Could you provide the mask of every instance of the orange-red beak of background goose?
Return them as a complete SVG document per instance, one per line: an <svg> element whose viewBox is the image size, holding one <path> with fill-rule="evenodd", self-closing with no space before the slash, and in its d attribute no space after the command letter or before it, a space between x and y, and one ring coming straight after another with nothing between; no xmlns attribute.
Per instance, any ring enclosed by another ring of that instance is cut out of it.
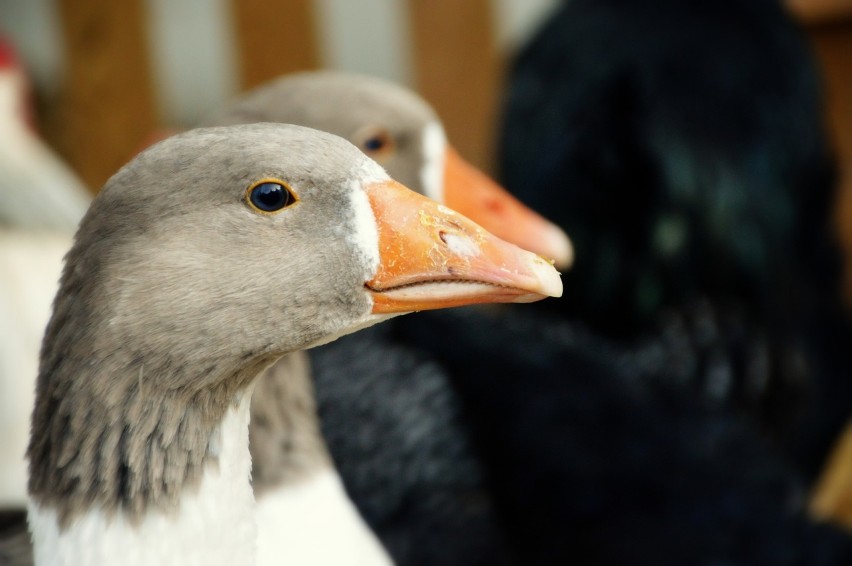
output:
<svg viewBox="0 0 852 566"><path fill-rule="evenodd" d="M553 260L558 268L568 268L573 261L573 246L564 231L524 205L486 175L468 163L453 148L447 147L444 177L444 202L452 209L467 216L498 237Z"/></svg>
<svg viewBox="0 0 852 566"><path fill-rule="evenodd" d="M376 275L366 284L374 300L373 313L398 313L483 303L529 302L562 295L562 283L559 275L550 262L541 257L502 240L458 213L408 189L393 180L367 186L366 191L378 224L380 263Z"/></svg>

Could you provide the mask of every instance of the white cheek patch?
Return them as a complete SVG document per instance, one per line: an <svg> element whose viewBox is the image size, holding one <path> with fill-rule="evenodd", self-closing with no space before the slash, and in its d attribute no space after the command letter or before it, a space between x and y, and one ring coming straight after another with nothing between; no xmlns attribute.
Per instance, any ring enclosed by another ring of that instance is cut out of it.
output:
<svg viewBox="0 0 852 566"><path fill-rule="evenodd" d="M431 122L424 128L422 141L423 157L423 164L420 174L424 195L438 202L443 202L444 196L443 177L447 142L443 128L438 122Z"/></svg>
<svg viewBox="0 0 852 566"><path fill-rule="evenodd" d="M390 179L386 172L377 164L371 160L365 158L362 163L352 174L353 180L349 191L354 219L353 232L346 235L352 244L360 251L371 276L377 271L379 263L378 226L368 197L362 187L368 184L383 182Z"/></svg>

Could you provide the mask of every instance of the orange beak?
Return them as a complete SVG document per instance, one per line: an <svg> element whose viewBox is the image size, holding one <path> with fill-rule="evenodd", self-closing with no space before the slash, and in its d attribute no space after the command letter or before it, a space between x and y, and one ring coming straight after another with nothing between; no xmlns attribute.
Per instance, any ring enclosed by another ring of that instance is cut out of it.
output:
<svg viewBox="0 0 852 566"><path fill-rule="evenodd" d="M448 147L446 155L444 181L444 200L449 207L469 217L494 234L523 248L552 259L559 268L568 268L573 260L573 246L564 231L524 205L491 179L468 163L452 148Z"/></svg>
<svg viewBox="0 0 852 566"><path fill-rule="evenodd" d="M484 303L533 302L549 296L557 297L562 295L562 284L558 273L549 262L538 256L501 240L458 213L408 189L393 180L366 186L366 191L378 224L380 263L376 274L366 285L374 300L373 313L398 313Z"/></svg>

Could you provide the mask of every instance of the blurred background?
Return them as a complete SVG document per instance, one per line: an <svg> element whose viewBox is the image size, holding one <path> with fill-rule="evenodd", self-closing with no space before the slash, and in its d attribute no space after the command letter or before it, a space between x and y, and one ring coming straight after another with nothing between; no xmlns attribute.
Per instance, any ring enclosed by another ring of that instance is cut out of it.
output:
<svg viewBox="0 0 852 566"><path fill-rule="evenodd" d="M188 127L238 93L281 74L310 69L327 68L371 74L397 81L418 91L438 110L456 147L476 165L493 172L497 115L508 62L560 3L556 0L358 0L128 0L118 3L105 0L0 0L0 33L14 46L29 75L39 133L94 191L158 129ZM807 32L824 73L827 119L840 159L842 186L837 207L840 230L848 255L852 254L852 35L852 2L845 0L787 0L788 7ZM848 296L852 297L852 285L846 285Z"/></svg>
<svg viewBox="0 0 852 566"><path fill-rule="evenodd" d="M456 145L478 165L490 162L494 119L503 62L558 3L554 0L476 0L471 2L383 0L134 0L118 3L101 0L1 0L0 5L0 30L15 44L31 74L38 102L42 133L91 187L99 187L155 127L188 127L239 92L282 74L308 69L329 68L377 75L415 88L437 107Z"/></svg>
<svg viewBox="0 0 852 566"><path fill-rule="evenodd" d="M843 342L830 354L819 351L825 341L834 333L829 317L811 316L808 306L791 305L784 293L763 293L764 288L776 287L782 275L791 275L791 286L807 287L806 278L817 282L801 296L824 295L832 282L811 267L814 253L808 242L794 241L801 251L788 253L788 239L771 239L770 235L787 234L783 214L764 223L763 215L752 224L756 231L750 233L748 223L734 215L718 226L704 201L686 193L676 181L661 189L658 174L678 158L676 144L663 145L658 154L649 155L656 131L649 127L636 133L637 143L617 147L627 137L622 130L622 117L645 126L662 116L680 120L677 104L682 102L699 126L693 138L690 119L681 120L673 130L684 124L683 138L689 141L680 147L696 148L695 155L701 154L708 138L717 158L746 181L726 187L725 179L715 179L716 168L706 166L695 179L720 181L718 191L707 191L721 202L732 194L746 195L745 199L725 202L737 213L737 204L752 204L768 218L788 203L792 209L789 234L800 234L798 221L810 231L812 221L824 226L824 218L809 211L805 193L820 193L819 176L805 178L802 184L785 178L785 173L777 174L781 181L772 186L777 177L763 174L765 187L750 176L764 149L783 137L779 131L795 131L797 118L805 122L812 116L805 107L798 118L794 112L777 111L779 100L771 100L776 79L782 82L789 76L796 77L795 63L808 71L810 63L794 57L780 62L773 69L792 69L790 73L767 71L767 78L748 73L745 60L736 68L726 66L733 57L713 51L725 42L712 35L732 21L732 46L770 44L754 21L747 21L747 7L769 5L758 0L743 0L743 11L727 19L718 17L718 11L727 9L724 2L707 3L704 12L677 15L685 21L700 22L695 28L681 30L675 17L658 28L672 32L670 37L656 36L669 51L668 40L690 46L681 52L690 73L660 73L672 81L638 83L625 86L616 83L614 98L605 98L598 93L612 94L594 81L603 74L609 57L615 70L621 65L635 64L636 77L649 78L658 67L665 69L666 57L632 57L633 46L626 34L613 33L612 50L594 27L597 5L577 0L579 13L588 17L589 27L581 29L571 51L560 42L574 23L569 14L549 20L565 2L553 0L120 0L0 0L0 73L19 65L26 77L26 113L30 127L28 135L35 131L55 156L68 165L67 172L60 166L56 174L77 187L76 176L92 194L128 159L162 132L191 127L239 93L281 75L310 69L334 69L380 76L414 89L436 108L454 145L470 162L500 178L511 189L523 188L519 182L512 183L511 172L520 173L517 177L548 170L548 151L563 160L564 169L551 168L551 175L539 184L555 189L546 195L554 204L548 205L547 197L537 202L533 193L519 196L567 228L581 253L598 245L623 250L624 270L614 270L612 280L627 287L640 279L635 250L649 251L648 264L659 270L662 282L684 283L679 276L693 266L687 261L699 256L688 246L679 251L684 259L673 260L665 243L683 237L681 224L669 222L678 210L715 238L730 225L741 231L729 239L719 238L728 247L717 255L727 261L742 249L749 251L748 241L766 227L765 257L781 257L785 265L758 274L754 288L741 295L737 286L721 289L706 288L702 285L723 269L708 261L706 270L695 269L695 279L682 295L691 301L695 294L711 301L721 298L718 311L726 314L724 302L734 296L736 305L743 306L744 329L753 326L759 330L743 338L721 325L718 338L726 359L734 369L749 348L762 354L764 333L773 339L782 336L766 350L787 356L791 344L809 343L803 350L812 355L813 367L825 367L826 382L809 409L817 413L831 413L825 407L835 400L832 428L824 434L825 442L833 441L848 416L847 342ZM843 289L847 306L852 305L852 130L852 0L779 0L810 45L820 76L824 121L836 168L832 210L834 227L842 245L844 277ZM0 101L10 113L0 118L0 175L8 175L0 179L0 228L14 207L30 212L32 219L44 214L40 200L46 195L31 190L36 178L20 176L16 164L22 163L24 142L15 137L21 132L3 126L15 118L14 85L12 90L0 92ZM838 444L837 456L830 460L822 494L814 499L814 515L852 526L852 424ZM33 257L33 274L23 271L18 284L0 255L0 304L5 297L8 305L0 305L0 314L22 309L27 302L25 291L40 301L42 296L52 296L53 273L43 277L38 272L36 246L47 249L47 243L39 243L21 255ZM7 375L35 374L35 366L23 369L2 365L15 357L0 352L0 420L25 422L29 409L27 403L14 404L16 381L1 379ZM604 301L625 317L625 310L589 272L589 263L577 266L565 279L569 286L563 305L574 299L579 303L590 304L595 291L603 289ZM37 348L48 306L42 299L39 312L15 314L38 321L27 346L11 316L0 316L0 347L12 353ZM738 111L750 116L771 112L782 115L764 121L751 140L746 127L734 128L736 136L715 138L701 135L713 131L718 122L742 127L748 120L737 121ZM552 116L543 111L544 100L566 124L588 126L583 138L578 127L554 143L528 144L528 140L551 142L541 131L551 135ZM572 106L576 99L558 94L547 100L562 80L579 82L576 78L589 79L589 99ZM775 407L784 420L789 416L787 409L805 397L797 381L790 399L776 403L771 385L764 389L769 392L758 399L760 404ZM682 297L661 283L659 303L665 308L682 307L687 321L694 310L690 301L677 302ZM595 305L590 312L565 311L574 319L580 319L610 339L606 325L613 321L594 318L602 312ZM686 348L670 347L682 358L684 349L697 360L695 374L702 374L704 366L715 369L714 361L706 362L699 346ZM697 47L705 13L715 18L710 39ZM634 333L645 341L658 338L657 318ZM583 192L584 188L594 189L604 202L594 215L595 208L569 207L575 203L600 204ZM788 153L779 152L778 162L811 159L797 146ZM603 30L630 29L635 20L627 18L605 22ZM702 77L702 64L708 69L708 87L696 94L700 80L693 80L684 90L679 83ZM809 460L808 483L823 464L822 454ZM787 374L772 367L763 372L786 387ZM62 240L49 250L57 265L68 244ZM749 311L756 305L754 289L767 297L759 316ZM579 230L587 228L590 235L615 235L611 239L589 237L584 249ZM46 171L57 166L41 161L31 163L36 171ZM821 371L812 371L808 368L806 384L819 381ZM68 197L81 212L86 206L87 198ZM599 4L622 9L631 2L603 1ZM831 315L841 318L839 303L826 306ZM557 192L569 184L564 194L577 200L560 201ZM647 209L631 206L642 202L641 188L645 187ZM642 216L634 233L629 231L629 220ZM667 8L677 7L677 2L647 2ZM740 284L742 272L731 269L731 279ZM565 58L546 59L551 47ZM507 124L521 127L523 135L514 136ZM720 92L735 92L734 101L716 95ZM46 280L47 289L36 288L31 281ZM593 115L584 121L597 108L610 122ZM598 445L596 428L586 436ZM645 172L646 185L632 183ZM45 154L31 150L27 155L45 159ZM579 219L567 216L568 210L579 210ZM754 93L765 83L770 94ZM714 111L728 120L714 121ZM802 131L818 131L805 123ZM776 27L786 33L787 21ZM733 382L743 376L732 370ZM760 57L775 53L770 46ZM513 63L526 49L527 57ZM599 260L595 266L607 267L607 262ZM523 114L530 99L530 115ZM802 139L802 148L814 140ZM655 166L643 170L647 160ZM514 65L514 82L508 82ZM790 184L789 195L781 187ZM776 170L787 171L782 162ZM537 91L530 86L547 85ZM566 72L561 77L552 68ZM762 21L769 29L774 22ZM644 28L637 35L645 39ZM789 364L782 359L782 371ZM712 108L705 114L703 104ZM799 277L805 270L814 273ZM848 313L842 323L848 326ZM773 66L763 65L761 72ZM520 147L511 147L514 139ZM663 309L651 313L656 317ZM503 162L497 157L502 150ZM591 61L587 67L579 63ZM640 99L642 104L630 105ZM44 181L56 182L56 177ZM630 55L618 60L623 53Z"/></svg>

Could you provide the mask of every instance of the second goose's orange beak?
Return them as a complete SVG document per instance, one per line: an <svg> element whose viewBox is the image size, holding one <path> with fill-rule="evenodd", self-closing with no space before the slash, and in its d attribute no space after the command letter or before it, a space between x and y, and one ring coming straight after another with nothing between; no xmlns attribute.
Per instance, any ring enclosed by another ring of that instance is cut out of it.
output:
<svg viewBox="0 0 852 566"><path fill-rule="evenodd" d="M557 297L562 295L562 280L549 261L498 238L458 213L408 189L393 180L365 187L378 225L380 262L377 273L366 285L374 300L373 313L394 313L426 310L480 303L531 302L550 296Z"/></svg>
<svg viewBox="0 0 852 566"><path fill-rule="evenodd" d="M444 181L444 201L449 207L470 218L494 234L523 248L552 259L558 268L568 268L573 261L573 246L564 231L523 204L483 173L468 163L452 148L448 147L446 154Z"/></svg>

